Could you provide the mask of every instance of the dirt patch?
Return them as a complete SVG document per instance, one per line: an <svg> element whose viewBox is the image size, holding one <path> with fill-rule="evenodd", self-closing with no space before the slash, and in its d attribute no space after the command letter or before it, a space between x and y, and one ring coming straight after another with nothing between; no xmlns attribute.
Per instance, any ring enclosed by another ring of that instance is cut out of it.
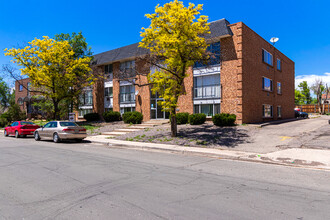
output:
<svg viewBox="0 0 330 220"><path fill-rule="evenodd" d="M220 148L234 148L238 145L244 143L250 143L250 131L256 129L246 126L224 127L218 127L211 124L195 125L178 125L178 136L174 138L171 135L170 131L170 127L168 124L150 128L146 128L142 131L132 132L115 138L121 140L134 141L156 143L170 144L179 145L190 147Z"/></svg>
<svg viewBox="0 0 330 220"><path fill-rule="evenodd" d="M80 122L79 125L88 127L87 128L87 134L90 136L100 135L103 132L110 132L116 130L116 129L127 128L128 124L124 124L124 122L122 121L118 121L116 122L108 122L110 123L104 122Z"/></svg>

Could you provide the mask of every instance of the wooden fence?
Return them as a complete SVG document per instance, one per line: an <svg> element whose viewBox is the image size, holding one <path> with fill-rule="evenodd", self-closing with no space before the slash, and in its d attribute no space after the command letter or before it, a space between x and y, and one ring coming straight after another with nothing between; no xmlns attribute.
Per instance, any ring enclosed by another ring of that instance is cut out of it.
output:
<svg viewBox="0 0 330 220"><path fill-rule="evenodd" d="M315 104L311 104L309 105L296 105L296 108L300 108L301 111L308 113L319 113L319 106L317 104L313 105ZM326 104L325 103L324 108L325 113L330 113L330 104ZM321 111L323 107L321 104Z"/></svg>

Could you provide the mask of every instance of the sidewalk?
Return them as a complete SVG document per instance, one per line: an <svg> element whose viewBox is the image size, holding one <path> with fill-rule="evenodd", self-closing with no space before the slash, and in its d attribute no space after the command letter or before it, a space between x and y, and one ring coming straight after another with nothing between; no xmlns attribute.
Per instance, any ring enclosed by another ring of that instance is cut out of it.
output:
<svg viewBox="0 0 330 220"><path fill-rule="evenodd" d="M125 141L106 138L109 136L103 135L98 136L91 136L86 138L85 140L110 146L115 146L142 150L176 152L176 153L201 155L230 159L247 161L260 162L274 164L309 168L330 170L330 150L307 149L297 148L287 149L274 152L261 154L256 152L252 153L252 152L235 151L215 149L208 148L188 147L183 146L162 144L139 142Z"/></svg>

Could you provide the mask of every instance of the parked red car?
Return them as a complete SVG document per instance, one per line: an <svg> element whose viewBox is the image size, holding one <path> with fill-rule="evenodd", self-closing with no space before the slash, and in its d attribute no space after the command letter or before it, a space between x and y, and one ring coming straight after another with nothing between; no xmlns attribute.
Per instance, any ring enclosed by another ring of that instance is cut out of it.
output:
<svg viewBox="0 0 330 220"><path fill-rule="evenodd" d="M20 136L26 137L26 135L33 135L35 130L41 127L37 125L32 122L21 121L17 121L15 122L14 122L9 126L4 129L4 136L14 135L17 138L22 137Z"/></svg>

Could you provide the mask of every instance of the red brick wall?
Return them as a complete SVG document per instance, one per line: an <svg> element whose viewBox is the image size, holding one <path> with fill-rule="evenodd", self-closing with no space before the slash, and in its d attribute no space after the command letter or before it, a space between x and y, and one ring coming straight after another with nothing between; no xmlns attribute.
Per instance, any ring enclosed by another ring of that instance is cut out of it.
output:
<svg viewBox="0 0 330 220"><path fill-rule="evenodd" d="M242 123L242 95L243 97L242 88L242 23L236 23L238 24L229 25L233 33L233 37L224 38L220 40L221 46L221 69L220 74L222 90L221 93L222 98L221 101L221 112L235 114L237 117L237 123Z"/></svg>
<svg viewBox="0 0 330 220"><path fill-rule="evenodd" d="M102 115L104 111L104 78L99 77L101 78L94 83L93 88L93 109L94 113L98 113L102 118ZM100 66L98 71L103 72L104 68L104 66Z"/></svg>
<svg viewBox="0 0 330 220"><path fill-rule="evenodd" d="M150 119L150 113L151 109L150 102L150 87L148 84L148 80L146 75L144 75L149 73L150 69L149 65L145 62L141 61L137 61L136 64L136 69L138 73L140 73L137 77L135 89L135 91L139 91L137 96L136 97L136 111L141 112L143 115L143 121L149 121ZM141 86L136 86L139 85Z"/></svg>
<svg viewBox="0 0 330 220"><path fill-rule="evenodd" d="M178 107L179 111L177 112L187 112L191 114L193 113L193 71L192 67L190 67L187 72L188 75L189 76L184 79L184 86L185 94L180 96L178 102Z"/></svg>
<svg viewBox="0 0 330 220"><path fill-rule="evenodd" d="M118 75L120 72L120 62L117 62L113 63L113 71L114 75L113 82L113 111L120 111L119 100L120 89L120 85L118 79Z"/></svg>
<svg viewBox="0 0 330 220"><path fill-rule="evenodd" d="M24 79L23 79L15 82L15 103L19 104L18 103L18 99L21 98L23 99L28 96L28 89L27 91L28 84L30 81L30 79L28 78ZM21 110L22 110L26 111L26 107L24 102L23 105L20 105ZM23 85L23 90L21 91L19 91L19 85Z"/></svg>
<svg viewBox="0 0 330 220"><path fill-rule="evenodd" d="M243 123L260 122L277 119L277 106L282 106L282 119L294 117L294 78L295 74L294 69L294 62L292 61L257 34L243 23L237 23L242 25L243 35L243 55L242 53L243 61L243 109ZM269 104L273 106L273 119L264 119L262 116L262 104ZM273 54L273 67L272 67L262 62L262 48ZM262 77L264 76L273 80L273 92L267 92L262 89ZM282 71L277 71L276 64L277 58L282 59ZM282 82L282 95L277 94L277 82Z"/></svg>

